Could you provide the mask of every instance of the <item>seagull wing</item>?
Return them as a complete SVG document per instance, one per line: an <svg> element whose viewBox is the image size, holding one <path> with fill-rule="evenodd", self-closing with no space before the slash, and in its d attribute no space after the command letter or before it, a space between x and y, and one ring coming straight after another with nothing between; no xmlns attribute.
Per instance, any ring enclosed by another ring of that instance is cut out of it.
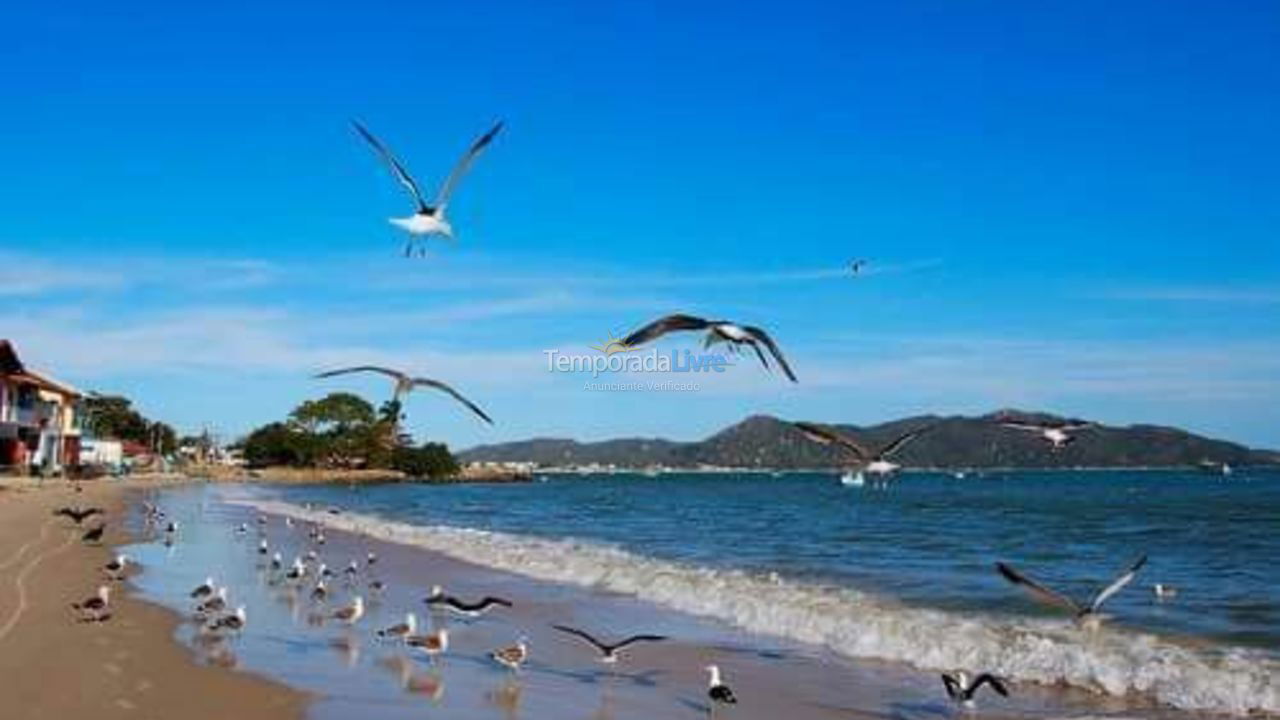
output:
<svg viewBox="0 0 1280 720"><path fill-rule="evenodd" d="M1073 421L1057 426L1057 429L1066 432L1088 429L1094 427L1094 423L1079 421Z"/></svg>
<svg viewBox="0 0 1280 720"><path fill-rule="evenodd" d="M610 648L606 646L593 636L585 631L567 626L561 625L552 625L553 629L575 636L587 642L602 652L607 652Z"/></svg>
<svg viewBox="0 0 1280 720"><path fill-rule="evenodd" d="M491 129L476 140L459 160L441 187L436 197L436 208L444 208L458 183L469 169L474 160L484 148L488 146L505 125L500 121L494 125Z"/></svg>
<svg viewBox="0 0 1280 720"><path fill-rule="evenodd" d="M980 673L972 682L967 690L968 694L972 695L981 685L986 684L990 685L995 692L1002 696L1007 697L1009 693L1004 683L1000 678L989 673Z"/></svg>
<svg viewBox="0 0 1280 720"><path fill-rule="evenodd" d="M798 382L796 377L787 363L779 348L765 331L761 328L749 326L746 326L742 329L758 341L764 344L771 354L777 361L788 378L793 382Z"/></svg>
<svg viewBox="0 0 1280 720"><path fill-rule="evenodd" d="M942 673L941 677L949 697L953 699L959 698L963 690L955 677L949 673Z"/></svg>
<svg viewBox="0 0 1280 720"><path fill-rule="evenodd" d="M1039 425L1024 423L1010 422L1006 421L1000 423L1001 426L1007 428L1040 433L1044 431L1045 428Z"/></svg>
<svg viewBox="0 0 1280 720"><path fill-rule="evenodd" d="M617 650L632 644L642 642L659 642L667 640L667 636L648 634L642 634L629 637L614 644L612 649Z"/></svg>
<svg viewBox="0 0 1280 720"><path fill-rule="evenodd" d="M1090 609L1095 611L1100 608L1105 601L1122 589L1133 580L1136 574L1143 566L1148 558L1145 554L1140 557L1124 572L1098 593L1090 605Z"/></svg>
<svg viewBox="0 0 1280 720"><path fill-rule="evenodd" d="M931 424L926 426L919 428L902 435L891 442L880 451L878 456L881 458L887 458L898 451L907 444L922 434L933 428L935 424Z"/></svg>
<svg viewBox="0 0 1280 720"><path fill-rule="evenodd" d="M1065 609L1078 614L1084 609L1069 597L1048 588L1019 573L1010 566L1002 562L997 562L996 566L1001 575L1011 582L1020 586L1037 600L1043 603Z"/></svg>
<svg viewBox="0 0 1280 720"><path fill-rule="evenodd" d="M429 209L416 182L403 166L394 156L386 146L362 125L353 119L352 124L357 131L376 151L387 164L397 179L411 194L420 211L425 211Z"/></svg>
<svg viewBox="0 0 1280 720"><path fill-rule="evenodd" d="M366 366L355 366L337 369L319 373L313 376L314 379L326 378L346 374L361 372L372 372L382 374L396 380L400 380L404 378L405 374L399 371L393 369L380 366L364 365Z"/></svg>
<svg viewBox="0 0 1280 720"><path fill-rule="evenodd" d="M672 314L659 319L646 325L627 336L620 342L630 347L638 346L653 340L670 332L690 330L703 330L711 325L711 321L685 314Z"/></svg>
<svg viewBox="0 0 1280 720"><path fill-rule="evenodd" d="M440 381L427 378L414 378L412 382L414 386L422 386L434 388L442 391L448 394L466 406L474 413L486 422L492 425L493 421L488 415L475 404L448 385Z"/></svg>
<svg viewBox="0 0 1280 720"><path fill-rule="evenodd" d="M860 458L865 458L870 455L863 447L847 436L838 432L827 426L805 422L797 422L792 424L809 439L822 444L835 444L855 454Z"/></svg>

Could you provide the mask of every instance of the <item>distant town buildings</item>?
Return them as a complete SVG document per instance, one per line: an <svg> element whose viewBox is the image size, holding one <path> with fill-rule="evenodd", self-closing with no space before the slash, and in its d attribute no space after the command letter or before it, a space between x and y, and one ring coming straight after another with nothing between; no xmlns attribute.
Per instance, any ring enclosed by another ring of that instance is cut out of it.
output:
<svg viewBox="0 0 1280 720"><path fill-rule="evenodd" d="M84 394L75 388L24 365L10 341L0 338L0 467L24 470L31 468L56 472L66 465L77 465L79 460L81 434L77 405Z"/></svg>

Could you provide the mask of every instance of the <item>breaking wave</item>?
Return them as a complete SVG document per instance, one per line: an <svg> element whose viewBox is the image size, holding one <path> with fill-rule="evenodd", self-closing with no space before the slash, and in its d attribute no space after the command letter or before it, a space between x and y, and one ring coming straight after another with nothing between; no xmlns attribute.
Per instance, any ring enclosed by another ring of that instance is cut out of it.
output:
<svg viewBox="0 0 1280 720"><path fill-rule="evenodd" d="M322 523L329 527L437 552L457 559L542 580L573 584L627 594L683 612L727 621L749 631L775 635L827 647L846 656L902 662L924 669L983 668L1020 681L1067 685L1113 695L1142 694L1175 708L1236 714L1280 712L1280 662L1259 651L1240 648L1191 647L1154 634L1107 628L1087 636L1068 622L983 614L966 614L899 605L885 598L848 588L795 582L770 575L695 567L647 557L599 543L535 537L446 526L413 525L350 512L334 515L283 502L240 499L231 501L267 512Z"/></svg>

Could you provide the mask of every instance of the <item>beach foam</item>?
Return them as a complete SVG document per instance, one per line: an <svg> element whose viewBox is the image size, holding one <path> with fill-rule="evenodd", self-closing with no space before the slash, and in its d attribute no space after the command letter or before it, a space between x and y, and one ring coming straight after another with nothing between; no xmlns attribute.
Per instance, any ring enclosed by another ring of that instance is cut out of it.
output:
<svg viewBox="0 0 1280 720"><path fill-rule="evenodd" d="M472 563L544 580L603 589L633 596L683 612L718 618L750 631L775 635L824 646L848 656L901 662L928 669L974 668L995 672L1016 680L1068 685L1113 695L1141 694L1176 708L1237 714L1253 712L1280 713L1280 662L1254 650L1191 647L1156 635L1109 628L1088 636L1067 622L951 612L898 605L889 600L853 589L794 582L779 577L688 566L646 557L600 543L549 539L454 527L413 525L349 512L335 515L277 501L234 499L234 503L388 541L418 547Z"/></svg>

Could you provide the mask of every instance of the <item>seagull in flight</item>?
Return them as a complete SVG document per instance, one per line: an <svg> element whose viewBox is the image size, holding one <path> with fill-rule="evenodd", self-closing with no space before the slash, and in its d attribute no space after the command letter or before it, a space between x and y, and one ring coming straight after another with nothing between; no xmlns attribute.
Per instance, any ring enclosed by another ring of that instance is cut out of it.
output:
<svg viewBox="0 0 1280 720"><path fill-rule="evenodd" d="M404 372L381 366L364 365L337 369L320 373L313 377L317 379L327 378L350 373L369 372L381 374L394 380L393 400L398 403L404 395L408 394L418 387L429 387L445 392L464 405L488 424L493 424L493 420L480 408L444 382L428 378L410 376Z"/></svg>
<svg viewBox="0 0 1280 720"><path fill-rule="evenodd" d="M936 424L930 424L902 434L875 452L871 452L848 436L826 425L804 422L797 422L792 424L809 439L822 444L835 445L849 452L861 463L865 463L865 472L882 475L888 475L901 468L901 465L888 460L907 444L922 434L933 428Z"/></svg>
<svg viewBox="0 0 1280 720"><path fill-rule="evenodd" d="M667 636L647 634L634 635L614 643L604 643L585 631L567 626L561 625L551 625L554 629L574 636L588 643L601 653L600 662L608 664L616 663L619 659L618 651L627 646L641 642L658 642L666 640Z"/></svg>
<svg viewBox="0 0 1280 720"><path fill-rule="evenodd" d="M762 345L776 361L789 380L798 382L777 345L765 331L758 327L741 325L727 320L709 320L685 314L672 314L650 323L630 334L622 340L622 344L630 348L637 347L671 332L680 331L706 331L703 347L708 348L717 343L726 342L735 350L742 345L748 345L754 350L763 366L769 370L770 365L761 347Z"/></svg>
<svg viewBox="0 0 1280 720"><path fill-rule="evenodd" d="M1008 581L1021 587L1035 599L1041 603L1073 613L1077 622L1086 629L1093 630L1098 628L1102 619L1099 610L1105 602L1131 582L1147 560L1147 556L1143 554L1109 584L1100 590L1088 604L1082 604L1063 594L1048 588L1017 571L1006 563L996 562L997 571Z"/></svg>
<svg viewBox="0 0 1280 720"><path fill-rule="evenodd" d="M1001 417L996 419L1002 427L1034 433L1051 444L1054 450L1059 450L1074 441L1075 437L1069 433L1094 427L1093 423L1078 420L1031 422L1018 421Z"/></svg>
<svg viewBox="0 0 1280 720"><path fill-rule="evenodd" d="M861 274L862 270L866 267L867 263L866 259L855 259L850 263L849 268L852 275L857 276Z"/></svg>
<svg viewBox="0 0 1280 720"><path fill-rule="evenodd" d="M999 695L1008 697L1008 690L1003 681L999 678L988 673L979 674L971 680L966 672L959 671L954 673L943 673L941 677L949 697L966 708L971 708L974 704L974 696L983 684L988 684Z"/></svg>
<svg viewBox="0 0 1280 720"><path fill-rule="evenodd" d="M473 142L456 164L441 186L432 202L428 203L415 180L382 142L360 123L352 120L353 127L374 149L386 164L399 183L408 190L415 205L413 216L401 218L390 218L389 222L407 231L410 237L405 250L405 257L411 256L415 237L437 234L453 239L454 229L445 217L445 209L460 180L467 172L477 156L487 147L503 128L504 123L500 121Z"/></svg>

